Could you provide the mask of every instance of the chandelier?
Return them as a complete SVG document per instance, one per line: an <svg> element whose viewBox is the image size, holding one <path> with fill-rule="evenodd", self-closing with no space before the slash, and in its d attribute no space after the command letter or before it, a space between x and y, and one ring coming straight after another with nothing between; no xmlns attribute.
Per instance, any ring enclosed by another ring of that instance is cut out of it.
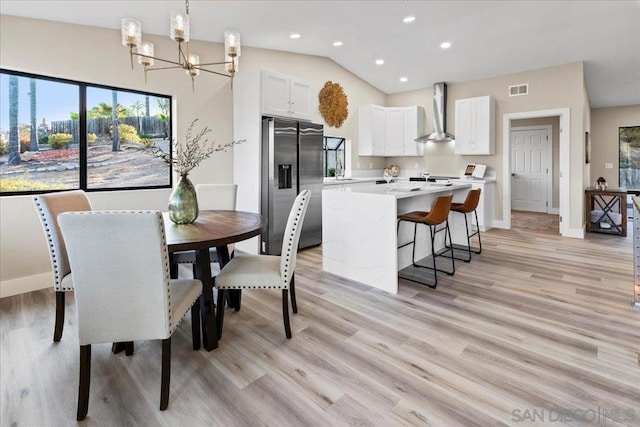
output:
<svg viewBox="0 0 640 427"><path fill-rule="evenodd" d="M131 67L134 68L134 55L139 63L144 67L145 77L145 84L147 81L147 71L174 69L183 69L191 79L192 89L194 91L195 78L201 71L231 78L232 85L234 75L238 70L238 59L241 54L240 35L237 31L229 30L224 33L225 47L225 61L219 62L201 63L199 55L189 51L189 34L190 30L189 19L189 1L185 0L186 13L174 10L171 14L170 38L178 43L178 60L169 60L154 56L154 43L142 41L142 34L141 23L135 19L124 18L121 22L121 29L122 45L129 47L131 60ZM224 65L227 73L217 72L203 67ZM172 65L161 67L152 67L156 61Z"/></svg>

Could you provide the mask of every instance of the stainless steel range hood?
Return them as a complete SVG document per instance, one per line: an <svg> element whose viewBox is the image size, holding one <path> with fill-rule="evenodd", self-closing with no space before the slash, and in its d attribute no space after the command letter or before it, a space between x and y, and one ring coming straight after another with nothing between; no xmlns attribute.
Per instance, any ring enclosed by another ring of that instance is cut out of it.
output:
<svg viewBox="0 0 640 427"><path fill-rule="evenodd" d="M434 83L433 112L433 132L429 134L421 136L415 139L416 142L446 142L455 140L455 136L446 132L446 109L447 91L445 82Z"/></svg>

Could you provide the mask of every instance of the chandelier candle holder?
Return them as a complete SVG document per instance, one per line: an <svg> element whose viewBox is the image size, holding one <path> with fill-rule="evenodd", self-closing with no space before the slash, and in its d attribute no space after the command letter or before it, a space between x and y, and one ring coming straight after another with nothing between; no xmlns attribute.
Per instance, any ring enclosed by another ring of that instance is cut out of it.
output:
<svg viewBox="0 0 640 427"><path fill-rule="evenodd" d="M178 43L178 60L169 60L155 56L153 43L142 40L142 32L141 23L135 19L125 18L121 20L121 34L122 44L129 48L132 70L134 66L134 56L137 57L137 62L143 66L145 75L145 84L147 80L148 71L175 69L183 69L187 75L191 77L192 91L195 86L195 77L199 75L201 71L231 78L231 87L233 87L233 78L238 69L238 59L241 54L240 35L237 31L229 30L224 33L225 47L225 60L220 62L201 63L199 55L190 52L189 47L190 24L189 15L189 1L185 0L185 12L173 11L171 15L170 38ZM224 65L226 73L214 71L204 67ZM160 67L154 67L155 61L171 65Z"/></svg>

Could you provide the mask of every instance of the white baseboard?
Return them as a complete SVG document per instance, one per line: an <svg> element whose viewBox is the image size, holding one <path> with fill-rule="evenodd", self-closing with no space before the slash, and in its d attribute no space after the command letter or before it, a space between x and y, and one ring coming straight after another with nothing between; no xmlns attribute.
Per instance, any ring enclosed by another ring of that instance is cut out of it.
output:
<svg viewBox="0 0 640 427"><path fill-rule="evenodd" d="M559 214L559 208L549 208L547 213L550 214L560 215Z"/></svg>
<svg viewBox="0 0 640 427"><path fill-rule="evenodd" d="M568 237L573 238L584 239L585 233L584 228L568 228L564 234L561 235L564 237Z"/></svg>
<svg viewBox="0 0 640 427"><path fill-rule="evenodd" d="M0 298L3 298L38 290L53 286L53 279L51 271L40 274L13 279L0 282Z"/></svg>
<svg viewBox="0 0 640 427"><path fill-rule="evenodd" d="M492 226L493 228L506 229L506 228L505 224L503 220L495 220L495 218L492 222Z"/></svg>

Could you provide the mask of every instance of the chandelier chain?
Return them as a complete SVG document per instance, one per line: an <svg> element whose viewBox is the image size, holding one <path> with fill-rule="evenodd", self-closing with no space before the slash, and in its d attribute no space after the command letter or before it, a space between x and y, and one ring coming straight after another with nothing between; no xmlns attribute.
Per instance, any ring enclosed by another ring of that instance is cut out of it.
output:
<svg viewBox="0 0 640 427"><path fill-rule="evenodd" d="M185 0L185 2L186 14L189 15L189 0Z"/></svg>

